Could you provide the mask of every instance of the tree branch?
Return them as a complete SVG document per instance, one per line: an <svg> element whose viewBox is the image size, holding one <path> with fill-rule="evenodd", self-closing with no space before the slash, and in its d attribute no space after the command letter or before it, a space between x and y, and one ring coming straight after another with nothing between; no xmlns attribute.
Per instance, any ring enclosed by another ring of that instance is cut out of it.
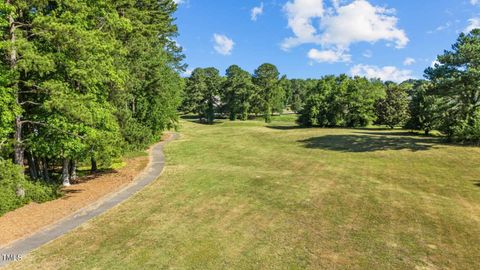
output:
<svg viewBox="0 0 480 270"><path fill-rule="evenodd" d="M21 102L20 105L31 104L31 105L35 105L39 106L43 104L31 101L24 101L26 102Z"/></svg>
<svg viewBox="0 0 480 270"><path fill-rule="evenodd" d="M50 125L46 123L35 121L28 120L24 120L20 122L21 125L26 124L37 125L53 129L60 132L61 133L69 135L82 139L82 140L86 138L77 134L72 133L56 127Z"/></svg>
<svg viewBox="0 0 480 270"><path fill-rule="evenodd" d="M14 25L18 27L24 27L28 26L29 27L33 25L19 22L13 22L12 25Z"/></svg>

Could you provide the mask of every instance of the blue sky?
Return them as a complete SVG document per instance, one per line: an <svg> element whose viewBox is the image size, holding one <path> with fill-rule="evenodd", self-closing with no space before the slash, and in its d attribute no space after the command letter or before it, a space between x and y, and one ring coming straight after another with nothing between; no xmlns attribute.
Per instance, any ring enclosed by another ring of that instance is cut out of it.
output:
<svg viewBox="0 0 480 270"><path fill-rule="evenodd" d="M469 29L480 26L480 0L281 0L175 0L180 3L176 15L180 36L176 39L184 49L189 70L199 67L216 67L223 73L230 64L236 64L251 72L261 64L267 62L275 64L281 73L291 78L317 78L329 74L345 74L380 78L386 80L402 81L407 78L421 78L425 68L431 65L437 55L450 48L460 33Z"/></svg>

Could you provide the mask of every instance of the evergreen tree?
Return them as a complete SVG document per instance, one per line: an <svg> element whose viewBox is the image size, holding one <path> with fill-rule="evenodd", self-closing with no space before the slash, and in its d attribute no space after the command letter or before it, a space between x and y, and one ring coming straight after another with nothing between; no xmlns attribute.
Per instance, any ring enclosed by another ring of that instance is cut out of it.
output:
<svg viewBox="0 0 480 270"><path fill-rule="evenodd" d="M181 50L172 39L178 34L172 15L176 8L174 1L100 0L92 4L89 0L24 1L8 0L0 6L0 26L2 30L0 49L5 57L0 61L0 143L2 156L7 158L10 144L15 163L22 165L27 160L31 177L49 179L49 164L63 165L62 180L66 186L75 175L76 164L80 160L92 160L92 167L96 167L97 161L107 164L124 149L144 147L160 136L161 131L176 126L177 120L176 110L179 104L183 83L178 74L183 70Z"/></svg>
<svg viewBox="0 0 480 270"><path fill-rule="evenodd" d="M215 117L215 113L217 112L220 105L220 89L222 85L222 78L217 69L211 67L206 69L199 68L195 69L189 79L187 80L185 92L186 96L183 107L188 109L190 112L197 113L202 121L204 118L208 124L213 124Z"/></svg>
<svg viewBox="0 0 480 270"><path fill-rule="evenodd" d="M227 69L226 74L226 79L223 86L223 102L225 103L227 112L228 112L230 120L235 120L239 115L241 120L247 120L250 112L252 102L254 98L256 91L255 85L253 84L251 75L234 64Z"/></svg>
<svg viewBox="0 0 480 270"><path fill-rule="evenodd" d="M475 29L467 34L462 33L450 51L446 51L443 55L438 56L438 64L425 70L425 75L431 82L434 93L442 99L443 123L440 127L442 131L448 134L451 138L463 141L480 141L480 34L480 29Z"/></svg>
<svg viewBox="0 0 480 270"><path fill-rule="evenodd" d="M274 110L278 111L283 110L284 101L285 95L284 90L282 86L282 80L280 80L280 73L275 65L266 63L267 64L263 64L255 70L253 80L258 88L258 100L257 104L261 107L259 108L264 115L265 119L267 123L271 122L271 117Z"/></svg>
<svg viewBox="0 0 480 270"><path fill-rule="evenodd" d="M408 128L418 130L423 130L426 136L433 130L439 127L440 121L440 99L432 93L430 84L425 81L419 81L414 83L413 88L411 91L411 98L409 108L410 114L410 118L405 127Z"/></svg>
<svg viewBox="0 0 480 270"><path fill-rule="evenodd" d="M408 96L406 92L403 88L399 86L394 83L387 83L386 95L385 98L378 100L376 106L377 120L377 124L386 125L392 129L397 126L402 125L407 121L408 117Z"/></svg>

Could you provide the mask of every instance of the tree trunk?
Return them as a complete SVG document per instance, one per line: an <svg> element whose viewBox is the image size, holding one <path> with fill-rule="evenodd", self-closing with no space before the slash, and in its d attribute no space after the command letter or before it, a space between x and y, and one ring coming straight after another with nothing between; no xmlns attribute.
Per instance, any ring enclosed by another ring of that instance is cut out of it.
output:
<svg viewBox="0 0 480 270"><path fill-rule="evenodd" d="M33 181L34 180L38 179L37 167L36 164L35 159L32 153L30 153L32 152L28 153L28 164L30 177Z"/></svg>
<svg viewBox="0 0 480 270"><path fill-rule="evenodd" d="M430 133L430 130L425 130L424 132L427 137Z"/></svg>
<svg viewBox="0 0 480 270"><path fill-rule="evenodd" d="M63 161L62 173L61 178L63 186L66 187L70 186L69 168L70 160L66 158L64 158Z"/></svg>
<svg viewBox="0 0 480 270"><path fill-rule="evenodd" d="M21 120L21 115L19 114L15 116L15 123L14 146L14 163L23 166L24 164L24 149L22 139L22 126L23 124ZM8 17L10 40L11 44L12 42L12 47L9 53L9 62L11 70L17 70L17 63L18 57L16 47L15 49L16 37L15 31L16 29L14 16L10 14ZM15 96L16 94L16 103L20 106L19 98L18 93L18 85L16 82L13 87L16 91ZM6 0L6 4L10 4L10 0Z"/></svg>
<svg viewBox="0 0 480 270"><path fill-rule="evenodd" d="M207 114L207 122L208 124L212 124L214 123L215 115L215 111L213 103L209 102L206 114Z"/></svg>
<svg viewBox="0 0 480 270"><path fill-rule="evenodd" d="M41 162L39 158L35 156L33 156L34 160L34 164L36 172L37 172L37 179L44 179L42 171Z"/></svg>
<svg viewBox="0 0 480 270"><path fill-rule="evenodd" d="M95 158L93 157L91 157L91 173L96 173L98 169L97 168L97 162Z"/></svg>
<svg viewBox="0 0 480 270"><path fill-rule="evenodd" d="M16 116L15 123L14 147L14 153L15 155L14 160L15 164L23 166L24 164L24 147L22 141L22 125L20 116Z"/></svg>
<svg viewBox="0 0 480 270"><path fill-rule="evenodd" d="M72 181L72 182L77 180L77 172L76 174L77 167L77 163L76 161L72 159L70 162L70 181Z"/></svg>
<svg viewBox="0 0 480 270"><path fill-rule="evenodd" d="M231 110L229 117L230 121L235 121L237 119L237 115L236 112L232 111Z"/></svg>
<svg viewBox="0 0 480 270"><path fill-rule="evenodd" d="M48 168L48 163L46 159L44 158L41 163L42 168L43 172L43 179L46 181L50 181L49 173Z"/></svg>
<svg viewBox="0 0 480 270"><path fill-rule="evenodd" d="M45 176L43 170L43 166L42 162L40 158L35 158L35 164L37 172L38 178L44 180L45 180Z"/></svg>
<svg viewBox="0 0 480 270"><path fill-rule="evenodd" d="M271 123L272 119L272 109L270 105L267 105L266 110L264 115L265 119L266 124L267 123Z"/></svg>

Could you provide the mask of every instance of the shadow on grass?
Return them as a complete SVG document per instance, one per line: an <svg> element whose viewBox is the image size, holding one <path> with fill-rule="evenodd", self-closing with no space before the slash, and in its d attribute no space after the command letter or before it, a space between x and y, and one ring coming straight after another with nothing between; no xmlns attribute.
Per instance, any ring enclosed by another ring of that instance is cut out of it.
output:
<svg viewBox="0 0 480 270"><path fill-rule="evenodd" d="M295 130L302 129L306 129L309 127L297 126L299 125L295 125L291 126L267 126L267 128L278 130Z"/></svg>
<svg viewBox="0 0 480 270"><path fill-rule="evenodd" d="M480 188L480 180L476 181L474 181L474 185Z"/></svg>
<svg viewBox="0 0 480 270"><path fill-rule="evenodd" d="M354 128L340 127L307 127L299 125L280 125L278 126L267 126L267 128L281 130L286 130L309 129L341 129L359 131L372 131L371 133L367 132L365 132L365 134L376 135L383 135L381 134L390 135L411 136L415 136L419 135L418 133L402 131L397 131L397 132L393 130L388 128L378 127ZM391 131L389 132L375 133L374 131Z"/></svg>
<svg viewBox="0 0 480 270"><path fill-rule="evenodd" d="M180 118L186 120L197 120L199 119L198 115L181 115Z"/></svg>
<svg viewBox="0 0 480 270"><path fill-rule="evenodd" d="M377 136L381 135L386 136L412 136L420 138L428 138L433 139L438 138L438 137L431 135L425 135L421 133L418 133L410 131L384 131L381 129L376 130L371 128L370 131L378 131L380 132L366 132L369 131L370 130L365 129L360 129L364 131L358 132L354 132L356 133L364 135L368 135Z"/></svg>
<svg viewBox="0 0 480 270"><path fill-rule="evenodd" d="M300 141L298 142L303 143L306 148L329 150L343 152L371 152L389 150L399 150L424 151L432 149L441 141L432 138L408 137L402 136L402 133L394 133L393 136L389 136L384 133L362 133L362 135L328 135L319 137L315 137Z"/></svg>
<svg viewBox="0 0 480 270"><path fill-rule="evenodd" d="M194 120L188 120L189 122L201 125L210 126L218 125L223 123L225 122L221 121L216 120L212 123L207 123L206 121Z"/></svg>

